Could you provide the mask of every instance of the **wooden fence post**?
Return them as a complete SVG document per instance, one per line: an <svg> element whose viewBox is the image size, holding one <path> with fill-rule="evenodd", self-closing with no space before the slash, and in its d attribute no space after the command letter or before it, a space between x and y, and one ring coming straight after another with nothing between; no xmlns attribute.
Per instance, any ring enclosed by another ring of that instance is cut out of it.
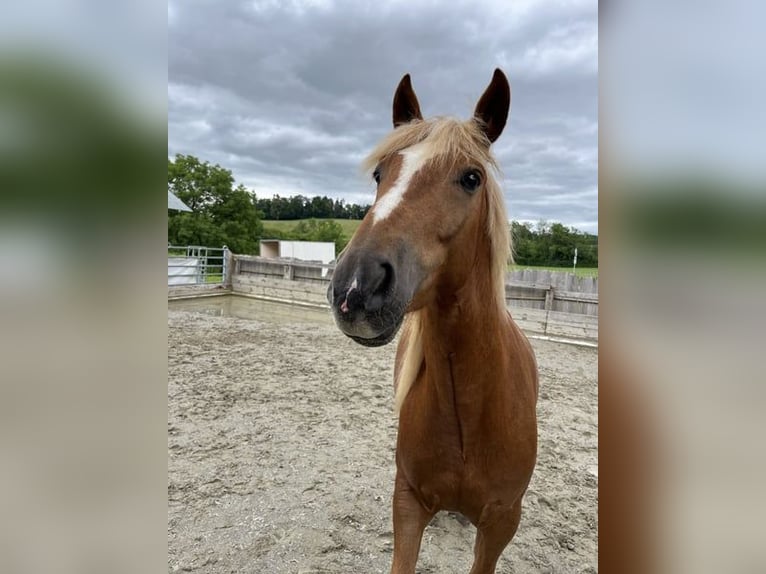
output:
<svg viewBox="0 0 766 574"><path fill-rule="evenodd" d="M545 301L545 310L548 311L552 310L554 300L555 296L555 287L551 284L546 292Z"/></svg>

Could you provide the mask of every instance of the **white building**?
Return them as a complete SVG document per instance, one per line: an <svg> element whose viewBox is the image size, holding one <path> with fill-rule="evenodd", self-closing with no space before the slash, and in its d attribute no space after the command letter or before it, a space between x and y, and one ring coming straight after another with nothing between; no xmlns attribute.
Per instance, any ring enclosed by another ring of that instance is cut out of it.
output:
<svg viewBox="0 0 766 574"><path fill-rule="evenodd" d="M324 264L329 264L335 260L335 246L334 242L297 241L292 240L264 239L260 241L260 256L266 258L273 258L292 259L309 262L320 262ZM326 275L327 269L322 269L322 276Z"/></svg>

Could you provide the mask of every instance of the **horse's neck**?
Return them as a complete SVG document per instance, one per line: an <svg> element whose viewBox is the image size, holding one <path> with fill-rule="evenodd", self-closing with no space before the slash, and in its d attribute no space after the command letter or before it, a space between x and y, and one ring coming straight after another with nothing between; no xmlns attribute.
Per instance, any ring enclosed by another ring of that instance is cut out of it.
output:
<svg viewBox="0 0 766 574"><path fill-rule="evenodd" d="M495 420L487 415L503 401L505 396L500 390L506 378L504 374L508 363L507 341L508 317L500 317L498 307L492 304L492 299L487 299L482 312L479 312L480 298L474 300L474 293L470 299L456 298L451 306L433 305L422 315L423 359L425 366L423 384L430 388L430 392L438 405L437 410L443 413L453 412L459 421L463 444L467 445L468 436L484 436L488 421Z"/></svg>
<svg viewBox="0 0 766 574"><path fill-rule="evenodd" d="M503 303L496 301L499 296L488 269L476 269L474 273L469 274L467 281L458 289L440 293L436 300L423 311L424 359L433 361L450 356L454 359L470 361L476 359L487 360L505 352L505 343L509 326L507 312Z"/></svg>

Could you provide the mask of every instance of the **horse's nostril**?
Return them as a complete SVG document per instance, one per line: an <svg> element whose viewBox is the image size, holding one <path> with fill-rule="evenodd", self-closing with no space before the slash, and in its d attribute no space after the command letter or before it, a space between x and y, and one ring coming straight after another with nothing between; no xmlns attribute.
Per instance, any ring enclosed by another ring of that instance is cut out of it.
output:
<svg viewBox="0 0 766 574"><path fill-rule="evenodd" d="M387 258L373 255L357 258L354 265L336 267L335 276L328 290L328 299L338 314L346 321L353 321L360 318L359 312L366 313L375 313L382 309L391 296L395 289L395 271L393 266Z"/></svg>
<svg viewBox="0 0 766 574"><path fill-rule="evenodd" d="M393 285L394 272L391 263L385 262L380 265L383 271L383 276L381 282L375 290L375 294L379 294L384 295L389 292Z"/></svg>
<svg viewBox="0 0 766 574"><path fill-rule="evenodd" d="M383 306L393 290L394 282L394 270L392 265L387 262L380 263L376 270L375 277L375 285L369 295L365 305L366 311L377 311Z"/></svg>

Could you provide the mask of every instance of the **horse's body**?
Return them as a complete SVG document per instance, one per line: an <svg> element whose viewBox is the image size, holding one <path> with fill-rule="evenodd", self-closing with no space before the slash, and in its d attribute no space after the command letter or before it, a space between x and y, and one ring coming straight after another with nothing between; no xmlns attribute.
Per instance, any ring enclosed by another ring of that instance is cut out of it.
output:
<svg viewBox="0 0 766 574"><path fill-rule="evenodd" d="M504 292L505 265L509 254L507 222L500 192L489 172L493 163L488 147L503 130L511 96L504 75L498 70L478 105L473 119L463 123L448 119L424 121L407 75L401 82L394 100L394 132L371 154L367 165L374 167L378 188L377 200L338 263L329 295L341 330L364 345L387 344L408 314L398 348L395 370L396 400L400 415L396 457L397 471L393 502L394 540L393 574L414 573L423 530L438 510L460 511L478 528L472 574L493 573L498 558L518 528L522 500L536 462L536 434L537 369L531 347L506 310Z"/></svg>
<svg viewBox="0 0 766 574"><path fill-rule="evenodd" d="M461 310L434 307L425 311L423 330L424 366L401 408L397 449L397 471L394 516L410 524L396 532L396 542L403 550L395 555L394 572L415 572L412 558L418 551L409 547L419 543L423 528L438 509L462 512L478 529L475 573L494 572L495 562L514 534L520 518L521 500L536 462L536 375L529 342L508 317L495 317L495 326L478 314L472 321ZM497 339L488 342L486 332L497 334Z"/></svg>

